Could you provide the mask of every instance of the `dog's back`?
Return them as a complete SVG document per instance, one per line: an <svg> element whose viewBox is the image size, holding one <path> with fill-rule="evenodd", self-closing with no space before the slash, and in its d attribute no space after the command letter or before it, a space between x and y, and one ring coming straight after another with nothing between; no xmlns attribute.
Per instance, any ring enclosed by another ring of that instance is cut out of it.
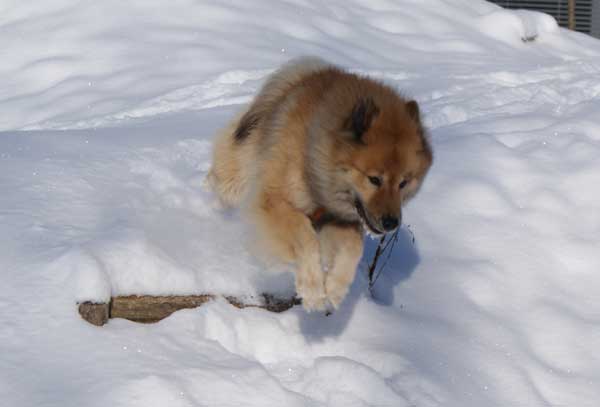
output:
<svg viewBox="0 0 600 407"><path fill-rule="evenodd" d="M303 57L289 62L270 76L260 92L246 110L242 112L219 133L214 141L213 164L208 176L208 182L226 206L237 207L245 196L255 174L266 132L262 131L267 122L274 119L275 112L290 94L291 90L312 73L332 68L333 66L318 58L310 57Z"/></svg>

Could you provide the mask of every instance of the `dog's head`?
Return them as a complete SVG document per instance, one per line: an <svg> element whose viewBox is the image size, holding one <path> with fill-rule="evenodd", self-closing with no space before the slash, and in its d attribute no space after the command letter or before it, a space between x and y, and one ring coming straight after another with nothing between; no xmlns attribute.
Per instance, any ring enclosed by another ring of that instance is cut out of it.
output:
<svg viewBox="0 0 600 407"><path fill-rule="evenodd" d="M368 97L358 98L342 120L341 126L338 130L337 141L332 152L337 170L338 186L344 189L347 202L351 204L367 229L374 234L381 234L395 230L402 222L402 205L410 199L418 190L432 162L432 151L424 133L418 105L415 101L405 101L395 96L378 100Z"/></svg>

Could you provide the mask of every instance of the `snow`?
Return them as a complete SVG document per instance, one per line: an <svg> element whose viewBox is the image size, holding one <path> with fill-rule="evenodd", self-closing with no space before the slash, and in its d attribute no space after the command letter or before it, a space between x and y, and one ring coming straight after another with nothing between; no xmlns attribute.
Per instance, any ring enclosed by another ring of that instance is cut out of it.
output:
<svg viewBox="0 0 600 407"><path fill-rule="evenodd" d="M600 43L590 37L558 28L546 15L524 11L508 11L483 1L302 0L272 1L88 1L46 0L43 4L4 0L0 1L0 317L0 398L5 406L458 406L554 405L595 406L600 398L600 300L599 254L600 207ZM257 90L271 71L291 57L313 54L384 81L421 103L435 153L435 163L421 192L405 210L406 226L372 297L368 294L365 269L377 243L366 239L367 253L352 290L340 309L328 317L296 307L279 315L258 309L236 309L222 299L177 313L156 324L144 325L116 319L99 329L84 322L77 313L76 301L108 299L111 295L216 293L252 297L264 291L290 295L293 278L281 265L267 264L251 255L252 233L234 212L222 210L202 182L210 164L211 137Z"/></svg>

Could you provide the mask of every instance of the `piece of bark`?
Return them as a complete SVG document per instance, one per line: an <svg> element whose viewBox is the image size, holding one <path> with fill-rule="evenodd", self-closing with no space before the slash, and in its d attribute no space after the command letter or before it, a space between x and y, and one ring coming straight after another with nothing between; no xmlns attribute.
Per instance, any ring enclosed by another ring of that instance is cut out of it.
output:
<svg viewBox="0 0 600 407"><path fill-rule="evenodd" d="M110 310L110 318L123 318L137 322L150 323L156 322L170 315L177 310L195 308L214 298L212 295L169 296L168 296L120 296L112 298Z"/></svg>
<svg viewBox="0 0 600 407"><path fill-rule="evenodd" d="M95 303L88 301L79 304L78 310L83 319L94 325L98 326L102 326L108 321L110 314L110 303Z"/></svg>

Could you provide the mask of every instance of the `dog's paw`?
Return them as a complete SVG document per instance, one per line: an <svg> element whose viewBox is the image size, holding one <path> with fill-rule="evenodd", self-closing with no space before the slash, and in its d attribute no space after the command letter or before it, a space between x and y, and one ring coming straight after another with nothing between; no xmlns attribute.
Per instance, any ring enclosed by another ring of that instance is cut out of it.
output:
<svg viewBox="0 0 600 407"><path fill-rule="evenodd" d="M325 295L320 296L302 296L302 304L305 310L309 312L316 311L325 311L327 308L327 303Z"/></svg>
<svg viewBox="0 0 600 407"><path fill-rule="evenodd" d="M336 310L343 301L347 294L348 290L348 285L340 283L337 279L333 278L328 278L326 282L326 296L328 301Z"/></svg>
<svg viewBox="0 0 600 407"><path fill-rule="evenodd" d="M322 279L316 278L309 279L297 279L296 284L297 295L302 299L302 304L306 311L325 311L327 304L327 299Z"/></svg>

